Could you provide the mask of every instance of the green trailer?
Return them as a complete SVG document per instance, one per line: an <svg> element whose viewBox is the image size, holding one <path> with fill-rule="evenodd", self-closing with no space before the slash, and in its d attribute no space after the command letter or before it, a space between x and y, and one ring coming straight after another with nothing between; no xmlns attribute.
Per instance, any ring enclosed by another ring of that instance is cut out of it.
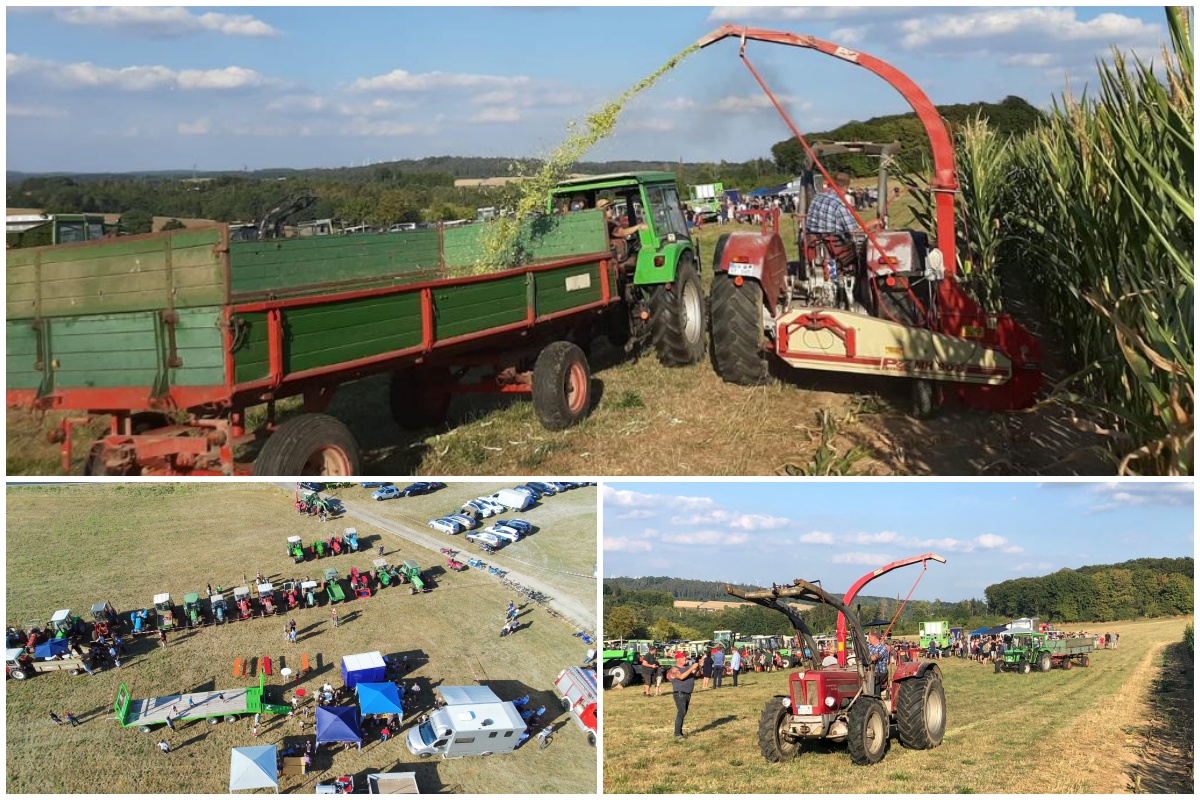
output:
<svg viewBox="0 0 1200 800"><path fill-rule="evenodd" d="M358 443L344 423L324 413L337 387L376 372L391 375L391 412L401 426L417 430L443 423L452 393L488 391L531 394L538 419L550 430L578 423L591 408L590 368L579 345L600 334L629 341L631 328L647 325L645 308L664 316L662 338L697 328L698 354L679 344L693 363L703 354L703 327L698 312L682 322L672 293L700 263L674 221L677 201L668 199L664 180L633 175L606 188L579 189L641 195L649 230L640 230L636 266L619 256L602 209L522 219L515 245L498 266L482 268L491 223L370 235L233 242L225 225L8 251L6 282L7 406L64 413L49 436L59 445L63 472L71 471L74 429L103 418L109 433L86 446L85 473L114 475L239 474L281 475L362 475ZM278 400L301 396L304 410L285 420L276 417ZM251 428L246 410L264 405L259 427Z"/></svg>
<svg viewBox="0 0 1200 800"><path fill-rule="evenodd" d="M1062 639L1052 639L1040 632L1025 632L1012 635L1007 645L1003 658L995 662L995 672L1015 671L1026 675L1033 671L1048 672L1055 666L1069 671L1076 665L1083 667L1090 667L1090 655L1093 650L1093 640L1089 637L1074 637Z"/></svg>
<svg viewBox="0 0 1200 800"><path fill-rule="evenodd" d="M168 715L174 723L208 718L211 724L234 721L240 716L262 713L285 715L292 711L292 706L267 703L265 696L265 674L261 674L258 687L240 688L166 696L139 700L132 699L125 683L120 684L114 704L115 717L123 727L137 727L140 732L147 733L166 725Z"/></svg>

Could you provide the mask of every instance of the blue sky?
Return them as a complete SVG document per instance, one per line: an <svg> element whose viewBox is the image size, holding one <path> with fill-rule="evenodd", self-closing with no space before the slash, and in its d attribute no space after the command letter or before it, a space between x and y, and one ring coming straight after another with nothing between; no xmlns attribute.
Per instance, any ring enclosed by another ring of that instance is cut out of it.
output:
<svg viewBox="0 0 1200 800"><path fill-rule="evenodd" d="M1065 567L1115 563L1136 558L1194 556L1194 489L1192 483L1068 483L818 482L703 482L685 483L609 482L602 488L604 571L605 576L659 575L766 585L798 579L821 580L824 587L844 591L857 578L892 561L933 552L948 559L945 565L932 562L913 599L954 601L983 596L985 586L1012 578L1044 575ZM864 594L906 596L921 568L908 566L871 582Z"/></svg>
<svg viewBox="0 0 1200 800"><path fill-rule="evenodd" d="M7 8L7 165L8 169L94 171L178 168L220 169L339 166L435 155L532 156L547 154L564 137L567 122L615 97L693 41L727 22L811 34L885 58L912 76L937 103L996 100L1013 93L1045 107L1068 83L1078 91L1091 76L1093 60L1113 46L1152 57L1165 36L1162 8L736 6L716 7L247 7L73 7ZM710 161L762 158L787 132L737 57L737 44L729 40L696 54L627 108L615 136L594 148L591 158ZM821 130L855 119L908 110L890 88L859 68L811 52L757 43L749 55L805 131Z"/></svg>

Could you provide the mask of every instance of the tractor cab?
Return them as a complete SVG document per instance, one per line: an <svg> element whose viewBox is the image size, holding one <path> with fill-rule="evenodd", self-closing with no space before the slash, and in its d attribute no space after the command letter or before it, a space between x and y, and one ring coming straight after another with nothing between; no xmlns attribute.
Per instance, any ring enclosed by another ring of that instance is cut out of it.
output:
<svg viewBox="0 0 1200 800"><path fill-rule="evenodd" d="M358 549L358 534L355 528L347 528L343 530L342 541L349 552L356 552Z"/></svg>
<svg viewBox="0 0 1200 800"><path fill-rule="evenodd" d="M27 678L32 671L30 667L32 660L29 655L25 652L24 648L17 647L15 648L7 648L5 661L6 669L6 677L10 677L18 680L23 680Z"/></svg>
<svg viewBox="0 0 1200 800"><path fill-rule="evenodd" d="M252 617L253 613L253 607L249 588L245 586L238 587L233 590L233 597L234 605L236 609L237 617L244 620Z"/></svg>
<svg viewBox="0 0 1200 800"><path fill-rule="evenodd" d="M280 587L284 603L289 610L297 608L300 604L300 593L298 585L295 581L289 580L282 583Z"/></svg>
<svg viewBox="0 0 1200 800"><path fill-rule="evenodd" d="M53 634L54 638L68 638L74 625L74 619L69 609L63 609L55 612L50 621L50 627Z"/></svg>
<svg viewBox="0 0 1200 800"><path fill-rule="evenodd" d="M303 604L307 607L313 607L317 605L316 594L319 582L308 580L300 582L300 588Z"/></svg>
<svg viewBox="0 0 1200 800"><path fill-rule="evenodd" d="M386 559L378 558L372 562L377 580L385 587L389 585L394 579L392 572L388 565Z"/></svg>
<svg viewBox="0 0 1200 800"><path fill-rule="evenodd" d="M198 592L191 592L184 595L184 614L188 625L191 627L204 624L204 618L201 606Z"/></svg>
<svg viewBox="0 0 1200 800"><path fill-rule="evenodd" d="M413 560L406 560L400 570L402 575L412 586L412 593L414 594L420 591L426 591L426 585L417 562Z"/></svg>
<svg viewBox="0 0 1200 800"><path fill-rule="evenodd" d="M136 635L148 632L154 626L154 617L147 608L130 612L130 624L132 632Z"/></svg>
<svg viewBox="0 0 1200 800"><path fill-rule="evenodd" d="M171 597L169 593L163 593L154 596L153 600L155 613L157 618L157 625L160 630L165 630L177 627L178 623L175 617L175 608Z"/></svg>
<svg viewBox="0 0 1200 800"><path fill-rule="evenodd" d="M340 583L338 570L330 568L324 570L324 589L331 604L345 600L345 595Z"/></svg>
<svg viewBox="0 0 1200 800"><path fill-rule="evenodd" d="M287 553L293 559L294 563L299 563L306 560L305 550L301 536L289 536L287 539Z"/></svg>
<svg viewBox="0 0 1200 800"><path fill-rule="evenodd" d="M673 280L677 266L685 256L698 261L683 211L674 174L663 172L630 172L561 181L550 193L549 210L554 213L596 213L597 203L603 200L611 204L613 221L616 227L626 228L645 223L649 229L611 240L618 262L634 272L634 284L659 284Z"/></svg>
<svg viewBox="0 0 1200 800"><path fill-rule="evenodd" d="M278 603L274 587L270 582L263 582L256 585L258 599L264 615L270 615L278 612Z"/></svg>
<svg viewBox="0 0 1200 800"><path fill-rule="evenodd" d="M94 631L100 635L108 635L111 627L119 627L120 617L111 604L106 601L92 605L90 611Z"/></svg>
<svg viewBox="0 0 1200 800"><path fill-rule="evenodd" d="M214 618L217 624L222 624L228 620L229 611L227 602L222 593L215 593L211 599L211 605Z"/></svg>

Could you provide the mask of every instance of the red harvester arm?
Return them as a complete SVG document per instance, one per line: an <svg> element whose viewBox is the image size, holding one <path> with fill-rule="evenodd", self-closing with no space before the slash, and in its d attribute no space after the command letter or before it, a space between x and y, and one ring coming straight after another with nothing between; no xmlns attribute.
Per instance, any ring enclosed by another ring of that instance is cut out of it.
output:
<svg viewBox="0 0 1200 800"><path fill-rule="evenodd" d="M932 553L922 555L908 558L893 562L863 576L851 586L844 597L843 602L845 606L850 607L853 600L866 584L887 573L902 567L918 563L923 565L922 576L929 560L946 563L944 558ZM837 623L837 656L839 665L845 666L846 654L845 648L846 632L846 623L844 615L839 613Z"/></svg>

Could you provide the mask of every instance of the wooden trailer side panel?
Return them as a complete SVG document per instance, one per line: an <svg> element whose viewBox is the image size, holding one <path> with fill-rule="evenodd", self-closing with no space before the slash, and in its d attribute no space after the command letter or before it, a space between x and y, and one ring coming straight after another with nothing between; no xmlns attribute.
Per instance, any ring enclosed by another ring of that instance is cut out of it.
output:
<svg viewBox="0 0 1200 800"><path fill-rule="evenodd" d="M12 250L7 253L6 292L6 320L122 313L218 305L224 302L226 267L225 252L226 230L223 226L117 238L48 247Z"/></svg>

